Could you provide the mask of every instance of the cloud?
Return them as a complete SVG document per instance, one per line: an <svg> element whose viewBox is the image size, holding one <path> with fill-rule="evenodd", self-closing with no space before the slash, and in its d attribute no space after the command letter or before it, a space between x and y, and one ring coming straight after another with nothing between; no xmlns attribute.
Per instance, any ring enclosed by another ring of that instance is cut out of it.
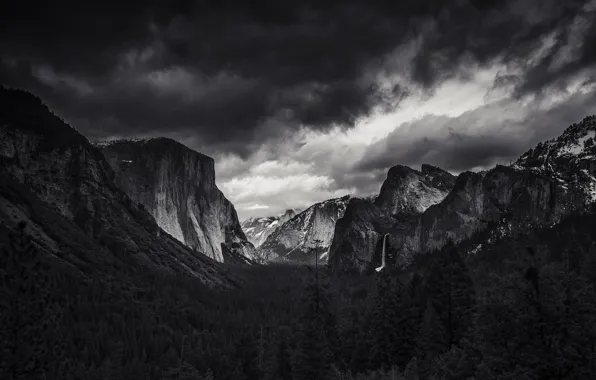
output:
<svg viewBox="0 0 596 380"><path fill-rule="evenodd" d="M275 213L349 192L362 195L377 192L388 168L398 163L416 166L426 161L456 172L509 161L541 139L554 136L566 126L593 111L596 78L596 0L447 0L409 0L394 2L371 0L324 1L301 0L281 3L270 0L254 0L249 7L241 1L199 2L88 2L78 5L60 1L34 7L15 1L0 5L0 83L34 91L56 112L91 139L169 136L216 159L217 182L243 214Z"/></svg>
<svg viewBox="0 0 596 380"><path fill-rule="evenodd" d="M394 2L356 0L320 2L301 0L282 5L270 0L258 0L247 7L243 1L223 1L206 7L204 2L133 2L129 3L89 2L77 6L60 1L35 8L13 1L0 8L0 81L34 91L90 138L167 134L195 139L203 151L232 152L246 158L257 150L261 142L306 128L325 132L338 128L353 128L363 119L403 107L403 102L421 90L430 95L446 81L475 74L474 70L500 63L520 72L502 83L515 87L519 96L541 90L556 83L564 88L568 80L595 63L595 0L544 1L514 0L504 2L460 0L442 2L413 0ZM528 65L528 52L536 50L546 38L551 40L544 52Z"/></svg>
<svg viewBox="0 0 596 380"><path fill-rule="evenodd" d="M558 136L565 127L580 120L585 116L596 113L596 91L592 90L576 91L562 95L554 103L551 99L545 106L539 98L521 102L514 99L506 99L484 105L454 117L430 115L400 125L384 139L368 147L362 159L356 166L359 170L376 170L399 164L418 167L423 163L439 166L456 173L467 170L488 168L498 164L508 164L513 161L523 152L532 147L538 142Z"/></svg>
<svg viewBox="0 0 596 380"><path fill-rule="evenodd" d="M392 113L361 120L354 128L348 130L340 128L324 131L302 130L280 144L264 144L259 151L246 160L234 155L223 156L216 160L219 183L228 197L235 203L241 217L274 215L289 207L306 207L311 203L348 193L358 196L377 194L389 168L397 164L408 165L418 169L424 162L444 168L455 174L468 170L482 170L498 164L507 164L540 141L558 136L566 127L587 115L596 113L596 85L581 74L569 82L567 88L561 89L556 85L540 93L517 98L514 88L492 87L499 75L509 75L503 66L496 65L485 69L476 69L473 75L463 78L453 78L445 82L429 96L423 92L414 93L404 102L404 106ZM252 210L247 207L251 201L269 205L267 210ZM303 181L307 178L324 178L320 183L313 181ZM264 195L259 186L267 189ZM236 186L226 186L230 181Z"/></svg>

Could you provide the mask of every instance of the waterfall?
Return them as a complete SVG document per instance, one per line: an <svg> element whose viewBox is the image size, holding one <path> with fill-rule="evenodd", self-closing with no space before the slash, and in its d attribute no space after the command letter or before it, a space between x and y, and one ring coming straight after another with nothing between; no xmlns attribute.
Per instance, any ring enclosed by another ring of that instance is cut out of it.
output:
<svg viewBox="0 0 596 380"><path fill-rule="evenodd" d="M381 266L375 269L378 273L379 272L386 266L386 242L389 235L390 234L386 233L383 238L382 251L382 262Z"/></svg>

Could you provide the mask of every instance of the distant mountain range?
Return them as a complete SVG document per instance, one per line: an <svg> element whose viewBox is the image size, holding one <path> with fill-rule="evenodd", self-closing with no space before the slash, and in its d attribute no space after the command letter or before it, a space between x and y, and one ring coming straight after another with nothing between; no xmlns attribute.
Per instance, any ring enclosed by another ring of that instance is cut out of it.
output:
<svg viewBox="0 0 596 380"><path fill-rule="evenodd" d="M316 253L323 262L327 261L329 247L333 238L336 221L343 216L347 204L350 199L350 195L339 198L332 199L317 203L308 208L282 224L271 233L259 247L260 255L267 260L276 260L304 262L314 261Z"/></svg>
<svg viewBox="0 0 596 380"><path fill-rule="evenodd" d="M493 235L514 234L532 227L553 225L572 212L581 210L596 200L596 116L590 116L567 128L561 136L539 144L525 153L511 166L498 165L487 171L462 173L456 178L438 168L423 165L420 172L400 165L391 168L375 202L353 198L348 204L343 217L337 222L330 250L329 265L333 271L370 271L381 262L381 237L386 233L390 235L387 262L392 265L407 266L412 260L414 255L440 249L450 240L458 243L480 232L489 232Z"/></svg>
<svg viewBox="0 0 596 380"><path fill-rule="evenodd" d="M213 159L168 138L124 140L94 145L47 108L39 98L25 91L0 88L0 230L12 230L21 219L27 221L37 246L63 263L84 272L92 268L149 268L197 277L207 284L227 286L231 283L220 263L249 265L271 261L313 262L315 257L328 264L333 272L367 272L381 264L382 237L388 233L385 262L387 266L407 267L416 255L440 249L450 240L458 243L481 233L492 237L513 234L531 227L553 225L569 214L596 202L596 116L590 116L570 126L558 137L541 143L523 154L510 166L498 165L487 171L461 173L457 177L437 167L423 164L419 170L400 165L390 168L377 196L362 198L346 196L317 203L304 210L287 210L283 215L261 218L252 218L240 223L233 205L216 186ZM481 246L471 248L475 253Z"/></svg>
<svg viewBox="0 0 596 380"><path fill-rule="evenodd" d="M523 231L530 227L552 225L568 214L596 201L596 123L593 115L566 129L560 137L539 144L524 154L510 166L497 165L493 169L480 172L465 172L455 176L440 168L425 164L418 170L401 165L390 168L378 195L361 198L348 196L318 203L289 219L276 217L252 219L243 223L244 230L254 234L253 240L264 260L283 260L310 262L314 261L315 247L321 260L328 262L333 271L370 271L381 262L382 236L389 234L387 253L387 265L408 266L416 254L440 249L450 240L458 243L480 232L490 232L489 236Z"/></svg>
<svg viewBox="0 0 596 380"><path fill-rule="evenodd" d="M290 219L297 215L301 210L288 209L282 214L277 216L261 217L259 218L255 217L247 219L241 223L242 228L248 240L257 248L264 242L269 235Z"/></svg>

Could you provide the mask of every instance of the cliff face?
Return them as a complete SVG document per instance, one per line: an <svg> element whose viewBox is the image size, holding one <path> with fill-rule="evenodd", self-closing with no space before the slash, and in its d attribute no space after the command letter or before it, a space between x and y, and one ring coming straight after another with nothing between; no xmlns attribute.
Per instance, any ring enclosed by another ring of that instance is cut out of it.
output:
<svg viewBox="0 0 596 380"><path fill-rule="evenodd" d="M477 173L466 172L459 175L453 185L446 175L433 183L437 187L428 189L428 181L423 185L418 183L415 171L401 166L392 168L377 200L374 205L349 207L343 219L338 222L331 250L332 257L330 261L333 271L354 268L363 271L378 264L378 246L362 244L362 237L367 234L376 238L386 232L390 234L389 240L395 265L408 265L415 254L441 248L449 240L459 242L481 231L496 225L506 226L507 231L520 231L529 226L552 225L570 213L596 201L596 118L592 116L570 127L559 137L540 144L524 154L510 167L498 165L489 171ZM441 201L440 194L447 194ZM393 193L387 189L399 189ZM444 191L451 186L450 192Z"/></svg>
<svg viewBox="0 0 596 380"><path fill-rule="evenodd" d="M464 173L460 175L454 188L444 202L426 211L420 219L419 233L420 243L415 251L426 251L442 247L449 238L457 242L472 235L475 231L485 229L489 224L493 225L498 222L507 224L507 230L515 232L530 226L553 225L574 210L582 210L584 206L596 202L596 117L591 116L567 128L559 137L540 143L534 148L525 153L510 167L498 165L486 173Z"/></svg>
<svg viewBox="0 0 596 380"><path fill-rule="evenodd" d="M318 249L319 257L323 262L327 261L329 247L333 237L336 221L343 216L350 197L346 196L341 198L333 199L315 204L294 217L270 234L260 248L261 255L268 260L280 259L304 262L314 261L315 249Z"/></svg>
<svg viewBox="0 0 596 380"><path fill-rule="evenodd" d="M288 209L282 214L283 215L257 218L250 218L242 222L241 226L248 240L257 248L261 246L267 238L270 235L279 228L286 222L296 216L297 212L292 209Z"/></svg>
<svg viewBox="0 0 596 380"><path fill-rule="evenodd" d="M115 183L121 188L136 202L142 205L155 219L160 227L187 246L221 262L226 261L227 252L251 259L257 259L255 248L246 238L238 220L237 214L233 205L215 185L214 159L199 153L173 140L165 138L143 140L124 140L98 145L116 174ZM222 249L222 243L226 245L228 249Z"/></svg>
<svg viewBox="0 0 596 380"><path fill-rule="evenodd" d="M390 233L395 238L389 240L390 261L395 261L394 244L412 244L412 238L405 240L405 236L415 235L416 217L431 206L442 201L454 185L455 177L447 172L429 165L422 165L421 172L398 164L390 169L379 194L374 201L363 199L353 199L348 205L344 216L337 222L333 239L330 249L330 256L329 263L332 269L365 271L375 264L380 256L380 239L386 233Z"/></svg>
<svg viewBox="0 0 596 380"><path fill-rule="evenodd" d="M187 248L164 232L150 215L114 183L114 173L100 151L91 145L88 140L56 116L36 97L23 91L0 88L0 218L4 226L11 228L20 220L28 221L29 227L36 242L42 249L65 262L84 271L88 269L100 270L115 266L141 267L148 266L158 270L192 275L210 284L225 284L227 280L216 263L206 257Z"/></svg>
<svg viewBox="0 0 596 380"><path fill-rule="evenodd" d="M375 201L375 205L391 215L416 214L423 212L432 205L439 203L444 199L454 185L455 177L449 173L438 168L426 164L421 166L421 172L408 167L400 165L396 165L389 170L387 177L382 186L379 194Z"/></svg>
<svg viewBox="0 0 596 380"><path fill-rule="evenodd" d="M328 264L334 270L351 271L364 272L374 260L374 256L377 246L381 239L383 230L390 228L393 224L392 218L369 200L357 198L353 198L348 203L343 217L338 220L335 227L334 234L330 248Z"/></svg>

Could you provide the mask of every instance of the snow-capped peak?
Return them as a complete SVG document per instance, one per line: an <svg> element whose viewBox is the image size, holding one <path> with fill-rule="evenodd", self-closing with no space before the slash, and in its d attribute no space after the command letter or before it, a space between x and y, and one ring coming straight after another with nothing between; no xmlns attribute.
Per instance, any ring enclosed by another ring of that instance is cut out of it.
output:
<svg viewBox="0 0 596 380"><path fill-rule="evenodd" d="M540 143L534 148L527 151L511 166L516 170L528 170L552 177L557 186L563 191L573 188L579 190L585 198L587 203L596 202L596 173L594 169L596 161L596 116L590 116L585 118L580 122L571 125L558 137Z"/></svg>

